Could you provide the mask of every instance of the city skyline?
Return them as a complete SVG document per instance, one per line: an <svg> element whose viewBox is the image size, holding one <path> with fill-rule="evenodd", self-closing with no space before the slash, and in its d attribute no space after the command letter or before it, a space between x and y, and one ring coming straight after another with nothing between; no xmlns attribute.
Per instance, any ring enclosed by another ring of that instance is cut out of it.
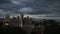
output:
<svg viewBox="0 0 60 34"><path fill-rule="evenodd" d="M24 18L28 16L29 16L29 18L41 19L60 19L60 16L58 16L54 14L23 14L24 16ZM9 14L10 18L16 17L16 19L19 15L20 17L20 14L10 14L10 16ZM1 17L0 15L0 18L3 18L7 16L8 14Z"/></svg>

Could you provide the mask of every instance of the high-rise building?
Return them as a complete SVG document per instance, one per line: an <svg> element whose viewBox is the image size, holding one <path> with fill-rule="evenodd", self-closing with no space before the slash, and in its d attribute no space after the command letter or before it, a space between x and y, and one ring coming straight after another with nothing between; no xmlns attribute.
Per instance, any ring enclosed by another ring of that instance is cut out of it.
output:
<svg viewBox="0 0 60 34"><path fill-rule="evenodd" d="M8 16L4 18L3 23L3 27L9 27L10 26L10 22L9 18L10 20L9 15L6 15Z"/></svg>
<svg viewBox="0 0 60 34"><path fill-rule="evenodd" d="M20 27L21 22L20 21L20 16L17 16L18 21L17 19L18 23L18 27Z"/></svg>
<svg viewBox="0 0 60 34"><path fill-rule="evenodd" d="M24 29L26 32L26 34L31 34L32 28L32 23L30 18L29 17L28 15L25 21L24 28Z"/></svg>
<svg viewBox="0 0 60 34"><path fill-rule="evenodd" d="M23 14L24 13L20 12L20 17L19 21L20 19L19 26L19 27L23 27Z"/></svg>

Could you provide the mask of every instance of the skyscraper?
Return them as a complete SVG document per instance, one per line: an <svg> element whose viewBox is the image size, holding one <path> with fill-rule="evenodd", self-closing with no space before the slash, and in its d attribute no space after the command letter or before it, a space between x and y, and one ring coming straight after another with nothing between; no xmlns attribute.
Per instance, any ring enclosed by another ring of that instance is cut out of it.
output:
<svg viewBox="0 0 60 34"><path fill-rule="evenodd" d="M10 26L10 22L9 18L10 20L9 15L6 15L8 16L4 18L3 23L3 27L7 27Z"/></svg>
<svg viewBox="0 0 60 34"><path fill-rule="evenodd" d="M23 27L23 14L24 13L20 12L20 19L19 26L22 27Z"/></svg>
<svg viewBox="0 0 60 34"><path fill-rule="evenodd" d="M32 23L28 15L25 21L24 27L23 28L26 32L26 34L31 34L32 28Z"/></svg>

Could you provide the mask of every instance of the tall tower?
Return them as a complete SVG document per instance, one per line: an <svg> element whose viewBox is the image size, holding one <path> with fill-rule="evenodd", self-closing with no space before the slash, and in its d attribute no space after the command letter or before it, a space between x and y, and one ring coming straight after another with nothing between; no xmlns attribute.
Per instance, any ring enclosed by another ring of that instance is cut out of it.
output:
<svg viewBox="0 0 60 34"><path fill-rule="evenodd" d="M20 12L20 27L23 27L23 14L24 13Z"/></svg>
<svg viewBox="0 0 60 34"><path fill-rule="evenodd" d="M4 18L3 23L3 27L9 27L10 25L9 15L6 15L8 16Z"/></svg>
<svg viewBox="0 0 60 34"><path fill-rule="evenodd" d="M26 31L27 34L31 34L32 28L32 23L30 18L29 17L28 15L26 21L26 27L25 25Z"/></svg>
<svg viewBox="0 0 60 34"><path fill-rule="evenodd" d="M27 17L27 20L26 20L29 25L31 25L32 24L30 19L28 15Z"/></svg>

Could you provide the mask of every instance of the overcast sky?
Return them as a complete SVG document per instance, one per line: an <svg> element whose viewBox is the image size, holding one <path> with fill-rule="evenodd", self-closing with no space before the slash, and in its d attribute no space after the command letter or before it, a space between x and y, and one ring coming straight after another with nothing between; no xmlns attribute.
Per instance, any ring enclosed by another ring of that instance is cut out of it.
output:
<svg viewBox="0 0 60 34"><path fill-rule="evenodd" d="M51 14L52 15L53 14L59 16L60 16L60 0L0 0L0 16L8 14L19 14L17 13L22 12L26 14Z"/></svg>

